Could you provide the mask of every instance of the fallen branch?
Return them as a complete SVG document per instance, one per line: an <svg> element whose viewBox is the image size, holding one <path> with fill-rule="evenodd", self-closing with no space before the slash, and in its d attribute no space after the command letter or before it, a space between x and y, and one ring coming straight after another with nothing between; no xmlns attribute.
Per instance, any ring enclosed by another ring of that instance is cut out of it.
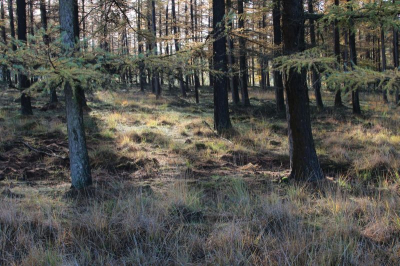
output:
<svg viewBox="0 0 400 266"><path fill-rule="evenodd" d="M61 156L60 156L54 153L50 153L37 149L33 147L27 143L22 141L19 142L21 143L27 147L31 150L41 154L43 154L53 157L59 158L64 160L68 158Z"/></svg>

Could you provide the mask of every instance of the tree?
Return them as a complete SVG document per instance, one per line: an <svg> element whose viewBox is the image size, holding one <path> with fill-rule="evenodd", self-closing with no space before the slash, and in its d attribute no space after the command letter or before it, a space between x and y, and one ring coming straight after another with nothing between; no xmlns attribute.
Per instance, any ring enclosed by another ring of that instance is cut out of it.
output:
<svg viewBox="0 0 400 266"><path fill-rule="evenodd" d="M312 70L312 86L314 90L317 106L320 109L324 108L321 93L321 81L320 76L316 69L314 67ZM314 19L310 19L310 30L311 46L314 47L317 45L316 41L315 26ZM312 0L308 0L308 10L309 14L314 14L314 8L313 10L314 1Z"/></svg>
<svg viewBox="0 0 400 266"><path fill-rule="evenodd" d="M279 0L273 0L273 15L272 13L273 19L274 44L278 47L280 46L282 42L281 21L281 1ZM276 70L273 72L274 78L275 95L276 105L276 109L278 113L283 113L285 109L284 96L284 92L281 72L280 72ZM276 53L277 56L280 53Z"/></svg>
<svg viewBox="0 0 400 266"><path fill-rule="evenodd" d="M64 88L66 107L70 163L72 186L73 188L80 189L84 188L92 184L91 172L88 153L87 150L83 119L82 102L77 86L72 87L69 81L65 81ZM59 12L63 43L65 44L66 54L72 54L74 51L76 31L77 26L76 23L77 19L75 18L76 14L75 10L76 0L59 0Z"/></svg>
<svg viewBox="0 0 400 266"><path fill-rule="evenodd" d="M350 58L352 69L357 65L356 41L356 37L354 27L354 23L353 19L350 19L349 23L350 27L349 32L349 42ZM359 99L359 90L360 89L356 88L352 90L352 101L353 113L356 114L361 114L361 109ZM349 0L346 2L350 2L353 0ZM352 10L351 6L350 9Z"/></svg>
<svg viewBox="0 0 400 266"><path fill-rule="evenodd" d="M289 145L291 168L291 172L290 177L299 180L307 180L312 181L319 180L324 178L317 156L314 145L311 127L309 101L306 80L306 70L302 69L299 73L297 69L290 68L284 79L284 85L286 93L288 129L289 137ZM283 0L282 33L283 31L283 50L285 55L288 55L300 52L305 49L304 36L304 13L302 0Z"/></svg>
<svg viewBox="0 0 400 266"><path fill-rule="evenodd" d="M10 78L9 72L6 66L2 66L2 74L3 82L9 82ZM3 24L0 29L1 31L1 38L5 45L6 43L7 45L7 41L6 30L5 25ZM1 0L0 13L0 17L3 22L5 18L4 0Z"/></svg>
<svg viewBox="0 0 400 266"><path fill-rule="evenodd" d="M18 77L19 81L19 87L21 88L22 92L20 100L21 104L21 115L32 115L31 97L24 91L29 88L30 84L28 77L24 73L20 73ZM18 27L18 40L26 44L27 40L27 34L26 11L26 4L25 0L17 0L17 5Z"/></svg>
<svg viewBox="0 0 400 266"><path fill-rule="evenodd" d="M240 36L239 39L239 63L240 67L239 82L241 88L242 104L245 106L250 106L249 96L248 91L248 73L246 53L246 39L242 36ZM244 24L245 20L244 7L244 0L238 0L238 17L239 15L238 22L238 27L241 32L239 33L242 35L244 34Z"/></svg>
<svg viewBox="0 0 400 266"><path fill-rule="evenodd" d="M41 22L41 26L45 32L46 31L47 31L48 26L47 17L46 3L45 0L40 0L40 6ZM52 87L50 90L50 103L57 103L58 101L57 93L56 92L56 88ZM49 43L49 36L45 33L43 36L43 41L47 46Z"/></svg>
<svg viewBox="0 0 400 266"><path fill-rule="evenodd" d="M214 125L216 130L221 134L232 128L229 114L228 97L225 74L227 73L226 43L224 19L225 13L225 4L224 0L213 0L213 27L214 31L213 38L214 36L213 49L213 58L214 70L220 74L214 76Z"/></svg>
<svg viewBox="0 0 400 266"><path fill-rule="evenodd" d="M174 40L175 48L175 52L178 53L180 49L178 39L178 32L176 15L175 2L175 0L172 0L172 18L173 20L172 25L174 36L175 34ZM180 85L181 92L183 97L185 97L187 96L183 78L182 70L179 67L178 72L178 77Z"/></svg>
<svg viewBox="0 0 400 266"><path fill-rule="evenodd" d="M338 65L340 65L341 58L340 53L340 36L338 22L336 19L334 22L334 52ZM343 105L342 101L340 84L338 84L338 88L335 95L334 106L337 107L342 107ZM335 0L334 2L335 6L339 6L339 0Z"/></svg>
<svg viewBox="0 0 400 266"><path fill-rule="evenodd" d="M239 99L238 83L238 79L237 74L234 73L234 66L235 62L234 51L234 42L232 36L228 34L227 38L228 46L228 57L229 71L228 69L229 75L229 83L231 91L232 96L232 100L234 104L239 104L240 98ZM229 18L227 28L228 26L228 30L229 34L232 31L233 27L233 18ZM233 10L232 6L232 2L231 0L227 0L226 4L227 6L228 14L232 12Z"/></svg>
<svg viewBox="0 0 400 266"><path fill-rule="evenodd" d="M393 30L393 60L394 68L397 69L399 68L399 50L398 52L399 46L398 48L399 38L398 31L395 27ZM397 86L395 92L395 104L400 104L400 91L399 86ZM393 4L395 4L395 0L393 0Z"/></svg>

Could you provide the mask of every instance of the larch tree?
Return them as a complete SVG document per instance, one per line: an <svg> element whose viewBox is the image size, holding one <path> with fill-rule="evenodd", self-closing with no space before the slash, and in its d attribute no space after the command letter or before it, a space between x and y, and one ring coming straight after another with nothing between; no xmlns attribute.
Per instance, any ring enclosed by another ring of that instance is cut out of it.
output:
<svg viewBox="0 0 400 266"><path fill-rule="evenodd" d="M274 44L276 47L276 49L280 49L280 45L282 44L281 19L281 0L273 0L273 8L272 12L273 22ZM273 73L274 77L275 96L276 104L276 109L278 113L284 113L285 109L283 84L281 72L275 69ZM279 55L279 53L275 53L275 55Z"/></svg>
<svg viewBox="0 0 400 266"><path fill-rule="evenodd" d="M291 169L290 177L297 180L301 180L314 181L323 179L324 175L322 171L317 157L312 134L308 93L306 78L306 69L299 70L291 68L284 74L284 86L286 94L286 105L288 125L289 146ZM283 0L282 24L283 42L283 51L285 55L289 55L301 52L305 49L304 32L304 9L302 0Z"/></svg>
<svg viewBox="0 0 400 266"><path fill-rule="evenodd" d="M71 86L70 82L67 80L64 85L65 100L67 119L68 139L71 177L72 183L72 187L76 189L82 189L92 184L91 172L88 153L86 145L86 140L83 119L82 101L80 98L79 88L76 86ZM75 12L76 0L59 0L59 8L60 24L62 35L62 39L65 46L64 54L73 56L77 32L76 31L77 26L76 24L77 20L75 17L77 13Z"/></svg>
<svg viewBox="0 0 400 266"><path fill-rule="evenodd" d="M334 24L334 51L335 57L339 66L340 66L341 58L340 40L340 36L339 27L337 19L335 19ZM343 106L341 94L341 84L336 84L337 88L336 89L334 104L335 107L341 107ZM335 0L334 3L335 7L339 6L339 0Z"/></svg>
<svg viewBox="0 0 400 266"><path fill-rule="evenodd" d="M240 70L239 79L239 83L241 90L241 98L243 106L250 106L249 94L248 91L248 71L246 51L246 38L242 36L239 36L239 64ZM244 11L244 0L238 0L238 26L241 35L244 35L245 14Z"/></svg>
<svg viewBox="0 0 400 266"><path fill-rule="evenodd" d="M316 100L317 107L322 110L324 106L323 104L321 92L321 79L320 75L314 67L311 72L312 78L312 85L314 92ZM315 24L314 19L310 18L310 32L311 46L313 47L317 46L315 28ZM308 13L310 14L314 14L314 0L308 0Z"/></svg>
<svg viewBox="0 0 400 266"><path fill-rule="evenodd" d="M18 77L19 86L22 91L20 100L21 106L21 115L33 115L32 109L31 100L30 94L25 91L30 87L30 82L26 74L20 73ZM26 46L27 38L27 33L26 10L26 4L25 0L17 0L17 6L18 26L17 30L18 34L18 40L23 42Z"/></svg>
<svg viewBox="0 0 400 266"><path fill-rule="evenodd" d="M213 12L213 35L214 39L213 46L213 57L214 71L219 74L214 75L214 125L216 130L221 134L231 129L232 127L229 114L228 95L226 83L227 81L225 74L227 73L227 62L226 51L227 53L224 21L225 11L225 4L224 0L213 0L212 8Z"/></svg>

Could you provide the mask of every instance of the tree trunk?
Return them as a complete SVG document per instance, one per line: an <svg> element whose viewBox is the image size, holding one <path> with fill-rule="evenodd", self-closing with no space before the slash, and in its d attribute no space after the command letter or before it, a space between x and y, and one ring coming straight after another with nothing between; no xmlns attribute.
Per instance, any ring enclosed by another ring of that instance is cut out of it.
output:
<svg viewBox="0 0 400 266"><path fill-rule="evenodd" d="M175 1L176 0L172 0L172 16L173 22L172 22L174 34L175 35L174 39L175 49L176 53L178 53L180 49L178 40L177 35L178 33L176 16ZM184 82L183 77L182 71L180 68L178 71L178 80L179 78L181 92L183 97L185 97L187 96Z"/></svg>
<svg viewBox="0 0 400 266"><path fill-rule="evenodd" d="M10 34L12 39L15 39L16 37L15 27L14 16L13 6L13 2L12 0L8 0L8 7L10 26ZM13 42L12 45L12 50L15 51L16 51L17 48L15 44ZM14 80L16 84L18 81L18 77L16 73L14 76ZM10 85L12 85L11 74L10 72Z"/></svg>
<svg viewBox="0 0 400 266"><path fill-rule="evenodd" d="M339 67L340 65L340 60L341 62L340 53L340 38L338 22L339 21L335 20L334 25L334 53L336 57ZM334 106L337 107L341 107L343 106L341 94L341 89L340 84L337 84L338 87L336 92L335 97ZM339 0L335 0L335 2L334 2L336 6L339 6Z"/></svg>
<svg viewBox="0 0 400 266"><path fill-rule="evenodd" d="M225 25L224 27L223 21L225 14L225 5L224 0L213 0L213 25L214 33L213 54L214 70L227 74L226 43L226 38L224 35ZM214 124L215 128L220 134L232 128L229 115L228 97L228 93L226 89L226 79L225 75L223 76L219 76L214 79Z"/></svg>
<svg viewBox="0 0 400 266"><path fill-rule="evenodd" d="M380 34L381 42L381 49L382 67L382 72L385 72L386 70L387 65L386 60L386 53L385 40L385 36L383 27L382 25ZM386 89L382 89L383 102L386 103L390 102L388 100L387 90Z"/></svg>
<svg viewBox="0 0 400 266"><path fill-rule="evenodd" d="M67 81L64 88L65 95L67 123L68 133L69 151L72 186L73 188L80 189L84 188L92 184L91 172L88 153L86 146L86 140L83 120L82 99L79 99L80 95L76 87L74 89ZM59 2L60 28L64 32L63 41L66 47L70 47L70 52L73 52L73 48L75 44L75 38L77 34L76 30L77 26L75 17L76 13L74 9L77 2L73 0L64 0Z"/></svg>
<svg viewBox="0 0 400 266"><path fill-rule="evenodd" d="M349 29L349 41L350 57L352 68L353 70L355 65L357 65L357 57L356 48L355 33L353 29ZM356 114L361 114L361 111L359 99L359 89L357 88L353 88L352 93L352 101L353 113ZM350 25L354 25L353 21L351 19L350 24ZM352 0L348 0L348 2L350 1Z"/></svg>
<svg viewBox="0 0 400 266"><path fill-rule="evenodd" d="M45 0L40 0L40 8L41 22L41 26L46 33L48 27L47 16L46 4ZM50 91L50 103L57 103L58 101L57 93L56 92L56 88L51 88ZM43 37L43 41L47 46L49 43L49 36L46 34L44 34Z"/></svg>
<svg viewBox="0 0 400 266"><path fill-rule="evenodd" d="M153 55L157 56L157 51L156 32L157 32L156 25L156 15L155 4L155 0L153 0L151 1L152 11L152 35L152 39L151 43ZM153 79L152 83L153 85L153 89L155 93L157 98L159 98L161 94L161 90L159 82L159 74L157 70L153 70L152 73L153 71L152 79Z"/></svg>
<svg viewBox="0 0 400 266"><path fill-rule="evenodd" d="M274 39L274 43L276 46L280 46L282 41L281 22L281 1L279 0L273 0L273 21ZM284 95L282 76L281 72L275 70L273 73L274 77L275 96L276 102L276 109L278 113L283 114L285 110ZM274 56L279 56L280 52L276 52Z"/></svg>
<svg viewBox="0 0 400 266"><path fill-rule="evenodd" d="M138 3L138 13L137 18L138 36L138 53L139 53L138 57L140 58L144 57L144 55L141 31L141 1L139 0ZM143 93L144 92L145 86L146 81L144 80L146 79L145 72L145 65L143 60L140 60L138 64L139 68L139 77L140 89Z"/></svg>
<svg viewBox="0 0 400 266"><path fill-rule="evenodd" d="M21 100L21 114L24 115L32 115L31 97L23 91L28 88L29 88L30 84L28 77L24 74L20 73L18 78L19 80L19 86L22 91ZM26 4L25 0L17 0L17 6L18 28L18 40L23 41L25 44L27 40L27 34L26 11Z"/></svg>
<svg viewBox="0 0 400 266"><path fill-rule="evenodd" d="M314 145L311 127L309 104L308 94L306 80L306 70L303 69L300 74L296 69L291 69L288 75L285 73L284 84L286 93L289 142L290 148L291 172L290 177L299 180L304 180L313 181L323 179L324 176L320 167ZM282 26L283 34L284 54L287 55L303 51L305 47L304 40L304 13L302 0L283 0L283 22Z"/></svg>
<svg viewBox="0 0 400 266"><path fill-rule="evenodd" d="M9 82L9 72L6 66L2 66L2 74L3 82L5 83ZM2 25L1 28L1 37L5 45L6 44L7 44L6 30L5 25ZM1 0L0 5L1 3L0 12L0 17L3 22L5 19L5 13L4 4L4 0Z"/></svg>
<svg viewBox="0 0 400 266"><path fill-rule="evenodd" d="M399 68L399 54L398 49L399 37L397 29L394 28L393 31L393 58L394 68L397 69ZM400 103L400 90L398 85L396 86L395 95L395 104L399 105ZM393 0L393 3L395 3L395 0Z"/></svg>
<svg viewBox="0 0 400 266"><path fill-rule="evenodd" d="M243 37L239 37L239 63L240 67L239 82L241 90L242 97L242 104L245 106L250 106L250 103L248 91L248 73L246 53L246 39ZM241 34L244 34L244 26L245 18L243 17L244 13L244 0L238 0L238 27L240 32L241 30Z"/></svg>
<svg viewBox="0 0 400 266"><path fill-rule="evenodd" d="M317 71L317 70L313 68L312 71L312 84L314 91L317 106L319 109L323 109L324 105L323 104L321 93L321 80L320 75ZM310 28L311 46L314 47L317 45L316 41L315 26L314 19L310 19ZM312 14L314 13L313 6L314 1L312 0L308 0L308 11L311 15Z"/></svg>
<svg viewBox="0 0 400 266"><path fill-rule="evenodd" d="M239 96L238 84L236 81L237 75L233 72L235 72L234 69L235 59L233 51L234 51L234 43L231 35L229 33L227 37L228 47L228 62L229 68L228 73L229 71L229 83L231 91L232 96L232 100L235 105L239 104L240 101ZM232 12L233 11L232 6L232 2L231 0L227 0L227 8L228 12ZM228 21L228 31L231 32L233 28L233 18Z"/></svg>

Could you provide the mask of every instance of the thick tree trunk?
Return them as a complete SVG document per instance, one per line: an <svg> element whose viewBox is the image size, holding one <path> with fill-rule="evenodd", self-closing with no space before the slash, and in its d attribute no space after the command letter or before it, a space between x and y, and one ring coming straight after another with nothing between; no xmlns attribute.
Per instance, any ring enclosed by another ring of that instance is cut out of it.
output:
<svg viewBox="0 0 400 266"><path fill-rule="evenodd" d="M239 62L240 70L239 79L239 83L241 90L242 98L241 96L242 104L245 106L250 106L250 103L248 91L248 71L246 53L246 39L243 37L239 37ZM244 24L245 20L243 16L244 14L244 0L238 0L238 17L239 15L238 23L238 27L240 31L244 31ZM245 32L241 32L242 35Z"/></svg>
<svg viewBox="0 0 400 266"><path fill-rule="evenodd" d="M226 38L224 35L225 25L224 27L223 21L225 13L225 5L224 0L213 0L213 25L214 33L213 54L214 70L226 74L227 72L226 45ZM228 130L232 127L230 120L229 114L228 97L228 93L226 89L226 79L225 75L214 78L214 125L216 130L221 134Z"/></svg>
<svg viewBox="0 0 400 266"><path fill-rule="evenodd" d="M282 41L281 22L281 1L279 0L273 0L273 21L274 39L274 43L277 47L281 45ZM282 76L281 72L275 70L273 73L274 77L275 96L276 102L276 108L277 112L282 114L285 112L284 93L283 85ZM275 55L279 57L280 52L276 52Z"/></svg>
<svg viewBox="0 0 400 266"><path fill-rule="evenodd" d="M306 70L302 70L300 74L296 69L290 69L289 75L285 75L284 83L286 94L288 127L290 151L291 169L290 177L299 180L306 180L313 181L323 179L324 176L320 167L314 145L311 127L309 104L308 94L306 80ZM287 55L303 51L305 46L304 41L304 13L302 0L283 0L283 24L282 28L283 32L284 54Z"/></svg>
<svg viewBox="0 0 400 266"><path fill-rule="evenodd" d="M68 81L66 83L64 89L65 95L68 133L69 151L72 186L77 189L81 189L84 188L92 183L91 172L88 153L86 146L86 140L83 120L82 99L79 99L81 95L78 91L78 88L72 88ZM61 29L64 33L63 41L66 46L70 47L71 53L75 44L76 28L77 28L74 9L76 2L73 0L64 0L60 2L59 11Z"/></svg>
<svg viewBox="0 0 400 266"><path fill-rule="evenodd" d="M22 91L21 100L21 114L24 115L32 115L31 97L23 91L28 88L29 88L30 84L28 77L24 74L19 74L18 78L19 80L19 86ZM18 40L22 41L26 43L27 39L27 34L26 11L26 4L25 0L17 0L17 5L18 27Z"/></svg>

